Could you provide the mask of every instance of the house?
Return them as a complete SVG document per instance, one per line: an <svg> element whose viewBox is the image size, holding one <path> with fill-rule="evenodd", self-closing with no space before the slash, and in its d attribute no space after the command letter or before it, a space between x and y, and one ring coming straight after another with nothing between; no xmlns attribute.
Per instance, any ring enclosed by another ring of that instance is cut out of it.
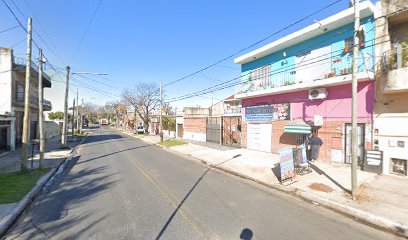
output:
<svg viewBox="0 0 408 240"><path fill-rule="evenodd" d="M351 109L352 52L354 27L354 8L347 9L286 36L235 59L234 62L241 65L242 84L238 87L234 97L242 101L242 123L241 130L242 134L241 145L249 149L278 153L281 147L298 147L304 143L309 134L317 133L324 143L320 151L320 160L343 163L351 163L350 150ZM375 15L378 9L369 1L365 1L360 4L361 21L360 36L362 40L360 44L360 53L358 57L358 134L359 148L358 155L361 162L365 149L372 147L372 128L375 91L374 65Z"/></svg>
<svg viewBox="0 0 408 240"><path fill-rule="evenodd" d="M378 19L377 25L376 38L379 43L377 46L377 62L381 63L377 71L376 98L374 112L374 149L381 151L383 155L382 174L388 174L393 173L407 176L408 147L408 42L408 2L404 0L381 0L382 9L381 15Z"/></svg>
<svg viewBox="0 0 408 240"><path fill-rule="evenodd" d="M13 50L6 48L0 48L0 151L14 151L16 147L22 143L23 119L24 115L25 81L25 76L26 68L25 59L16 57L13 54ZM30 92L30 124L29 133L30 139L35 139L39 133L37 132L38 114L38 67L32 62L31 76L30 81L31 85ZM51 88L51 79L44 71L42 80L43 82L43 87ZM50 101L46 100L42 102L44 111L50 111L52 107Z"/></svg>
<svg viewBox="0 0 408 240"><path fill-rule="evenodd" d="M183 138L186 139L205 142L212 142L221 144L221 118L224 109L223 105L223 101L219 101L219 102L209 107L186 107L183 109L184 113L183 118Z"/></svg>

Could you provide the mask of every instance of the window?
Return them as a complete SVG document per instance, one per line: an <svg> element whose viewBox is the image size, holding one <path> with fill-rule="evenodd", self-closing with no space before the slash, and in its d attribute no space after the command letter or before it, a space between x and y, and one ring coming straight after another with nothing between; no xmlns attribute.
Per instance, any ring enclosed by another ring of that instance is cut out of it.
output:
<svg viewBox="0 0 408 240"><path fill-rule="evenodd" d="M17 93L16 91L17 96L16 97L18 102L23 102L24 100L24 85L20 84L17 84Z"/></svg>
<svg viewBox="0 0 408 240"><path fill-rule="evenodd" d="M266 65L258 68L251 71L250 78L250 79L255 87L255 88L260 87L265 87L270 85L270 65Z"/></svg>

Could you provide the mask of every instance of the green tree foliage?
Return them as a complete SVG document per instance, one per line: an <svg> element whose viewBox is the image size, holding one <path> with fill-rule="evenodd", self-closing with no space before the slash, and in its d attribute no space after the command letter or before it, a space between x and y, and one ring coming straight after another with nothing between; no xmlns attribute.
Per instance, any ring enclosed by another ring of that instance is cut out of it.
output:
<svg viewBox="0 0 408 240"><path fill-rule="evenodd" d="M166 130L175 131L176 129L176 122L174 117L167 116L163 116L162 118L163 124L163 129Z"/></svg>
<svg viewBox="0 0 408 240"><path fill-rule="evenodd" d="M64 113L60 111L56 111L58 112L49 112L48 114L48 118L51 120L63 120L64 118ZM68 114L68 120L71 121L72 121L72 115L70 114Z"/></svg>

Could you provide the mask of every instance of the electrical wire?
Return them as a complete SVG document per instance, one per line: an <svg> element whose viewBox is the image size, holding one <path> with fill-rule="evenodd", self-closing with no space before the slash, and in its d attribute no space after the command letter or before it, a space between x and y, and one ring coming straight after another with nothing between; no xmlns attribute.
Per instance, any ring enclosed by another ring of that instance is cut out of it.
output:
<svg viewBox="0 0 408 240"><path fill-rule="evenodd" d="M81 38L77 47L74 51L71 60L72 61L74 60L88 32L92 23L93 22L97 12L102 2L102 0L99 0L99 1L89 21Z"/></svg>
<svg viewBox="0 0 408 240"><path fill-rule="evenodd" d="M11 27L4 30L0 31L0 35L1 34L14 29L19 28L19 26L13 26L15 27Z"/></svg>
<svg viewBox="0 0 408 240"><path fill-rule="evenodd" d="M165 101L169 103L172 102L179 101L199 96L218 91L232 87L242 84L242 82L238 82L238 83L233 82L231 83L223 86L219 86L220 84L217 85L220 87L216 88L212 87L195 92L178 97L171 99L167 101ZM383 41L378 43L376 43L365 47L369 47L374 46L388 41ZM265 77L265 75L263 75L258 78L253 80L250 80L247 82L254 81L260 78ZM278 74L284 72L288 72L288 70L283 70L280 72L275 74ZM317 62L312 62L307 65L312 64ZM375 63L373 67L377 65L379 63ZM232 79L238 79L242 77L240 77ZM326 60L328 59L322 59L324 60L319 60L321 61ZM380 38L384 36L381 36L377 38ZM270 76L274 75L274 74L270 74ZM317 57L315 58L321 58L319 57L321 56ZM297 68L292 68L295 69Z"/></svg>
<svg viewBox="0 0 408 240"><path fill-rule="evenodd" d="M173 81L166 84L163 86L167 86L176 83L206 70L212 67L233 57L240 53L241 53L253 47L282 32L313 16L323 11L340 2L344 0L337 0L333 2L314 12L300 19L273 33L242 49L226 57L219 60L214 63L207 66L199 70Z"/></svg>

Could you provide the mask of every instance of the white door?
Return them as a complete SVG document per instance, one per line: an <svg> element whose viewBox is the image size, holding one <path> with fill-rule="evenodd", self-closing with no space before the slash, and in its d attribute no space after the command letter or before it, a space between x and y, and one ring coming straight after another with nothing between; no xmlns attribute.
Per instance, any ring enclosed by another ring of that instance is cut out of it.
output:
<svg viewBox="0 0 408 240"><path fill-rule="evenodd" d="M271 152L272 144L272 124L248 124L247 131L247 149L262 151L267 152Z"/></svg>

